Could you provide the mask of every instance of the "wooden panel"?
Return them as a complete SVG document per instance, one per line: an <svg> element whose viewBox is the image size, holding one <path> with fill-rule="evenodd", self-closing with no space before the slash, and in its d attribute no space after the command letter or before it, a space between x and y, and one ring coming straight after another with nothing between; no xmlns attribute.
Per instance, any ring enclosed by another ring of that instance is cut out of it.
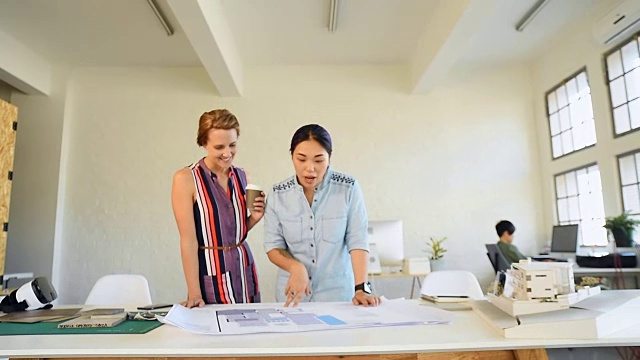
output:
<svg viewBox="0 0 640 360"><path fill-rule="evenodd" d="M14 123L17 119L17 107L14 106L0 99L0 233L5 231L1 228L9 219L9 210L11 190L11 181L8 177L9 171L13 170L15 139ZM0 275L4 274L6 247L6 232L0 241ZM0 289L2 289L2 283L0 283Z"/></svg>
<svg viewBox="0 0 640 360"><path fill-rule="evenodd" d="M423 353L360 355L295 356L244 357L155 357L151 358L137 357L109 357L87 358L46 358L16 359L17 360L127 360L262 360L269 359L292 360L517 360L548 360L547 354L545 349L526 349L522 350L499 350L479 351L457 352Z"/></svg>
<svg viewBox="0 0 640 360"><path fill-rule="evenodd" d="M515 350L516 360L548 360L548 355L545 349L522 349L520 350Z"/></svg>
<svg viewBox="0 0 640 360"><path fill-rule="evenodd" d="M418 360L515 360L515 354L510 350L492 350L488 351L479 351L457 352L440 353L418 354Z"/></svg>

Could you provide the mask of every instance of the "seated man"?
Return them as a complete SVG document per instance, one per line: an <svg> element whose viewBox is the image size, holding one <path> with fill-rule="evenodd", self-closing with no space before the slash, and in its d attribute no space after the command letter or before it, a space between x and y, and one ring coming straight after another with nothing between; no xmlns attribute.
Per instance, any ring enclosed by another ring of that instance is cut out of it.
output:
<svg viewBox="0 0 640 360"><path fill-rule="evenodd" d="M513 235L515 231L515 227L510 221L502 220L495 225L497 235L499 236L499 240L497 244L498 247L508 262L509 263L516 263L520 260L528 258L522 254L515 245L512 244L514 236Z"/></svg>

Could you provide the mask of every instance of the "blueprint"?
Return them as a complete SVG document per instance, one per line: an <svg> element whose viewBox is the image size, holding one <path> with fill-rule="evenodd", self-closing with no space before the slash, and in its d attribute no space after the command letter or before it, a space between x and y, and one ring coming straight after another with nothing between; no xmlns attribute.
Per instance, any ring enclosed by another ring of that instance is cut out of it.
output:
<svg viewBox="0 0 640 360"><path fill-rule="evenodd" d="M165 317L158 316L160 321L195 333L224 335L229 334L244 334L274 332L294 332L332 330L349 328L450 323L452 319L451 313L433 307L421 306L418 302L401 299L392 300L384 299L378 307L368 307L356 306L349 302L321 303L304 303L296 307L284 307L280 304L258 304L212 305L201 308L188 309L176 304Z"/></svg>

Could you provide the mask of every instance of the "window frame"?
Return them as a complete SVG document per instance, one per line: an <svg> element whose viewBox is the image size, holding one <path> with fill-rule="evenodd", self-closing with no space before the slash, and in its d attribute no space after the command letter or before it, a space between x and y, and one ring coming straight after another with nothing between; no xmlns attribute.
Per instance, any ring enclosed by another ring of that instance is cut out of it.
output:
<svg viewBox="0 0 640 360"><path fill-rule="evenodd" d="M616 163L618 171L618 180L619 188L618 186L620 202L623 212L626 212L623 191L622 176L620 164L620 159L624 157L637 155L640 156L640 148L638 148L633 150L622 153L616 156ZM640 187L640 177L635 184ZM628 213L631 215L640 215L640 212L636 213ZM638 172L638 168L636 168L636 172Z"/></svg>
<svg viewBox="0 0 640 360"><path fill-rule="evenodd" d="M607 95L609 107L609 113L611 121L613 138L615 139L635 132L640 131L640 127L635 128L622 133L616 133L613 102L611 96L611 82L616 79L620 78L620 76L612 80L609 80L609 67L606 59L612 54L620 50L634 39L638 44L640 54L640 30L627 38L611 49L605 52L602 57L602 66L604 70L604 79L607 89ZM625 98L627 93L626 86L626 81L625 84ZM627 101L619 107L629 103L631 101ZM623 67L623 73L621 76L625 75ZM640 69L639 67L635 69Z"/></svg>
<svg viewBox="0 0 640 360"><path fill-rule="evenodd" d="M589 168L593 166L598 166L598 170L600 173L599 164L595 161L583 165L559 172L553 175L554 202L556 219L553 225L561 225L560 216L558 203L559 197L558 198L557 177L560 176L565 175L572 172L576 172L583 169L588 171ZM608 238L605 238L606 242L601 245L585 245L583 241L582 232L583 231L582 226L580 228L578 248L591 248L595 246L598 247L606 246L608 242ZM601 188L601 193L604 203L604 192ZM580 226L583 221L581 217L578 223ZM605 213L603 219L607 217ZM580 193L578 191L578 198ZM574 223L569 222L570 225ZM603 209L602 209L604 214L604 208ZM599 179L602 181L602 178Z"/></svg>
<svg viewBox="0 0 640 360"><path fill-rule="evenodd" d="M554 92L561 87L567 84L571 79L576 78L579 74L583 72L586 74L587 82L589 85L590 90L591 88L589 78L589 74L585 65L573 73L566 77L557 84L550 89L544 93L545 105L545 116L547 120L548 135L549 147L550 151L551 161L554 161L579 152L596 146L597 142L597 136L595 143L562 155L554 158L553 151L553 137L551 127L551 121L549 111L549 94ZM591 105L593 113L593 99L592 97ZM594 115L594 127L595 125L595 113Z"/></svg>

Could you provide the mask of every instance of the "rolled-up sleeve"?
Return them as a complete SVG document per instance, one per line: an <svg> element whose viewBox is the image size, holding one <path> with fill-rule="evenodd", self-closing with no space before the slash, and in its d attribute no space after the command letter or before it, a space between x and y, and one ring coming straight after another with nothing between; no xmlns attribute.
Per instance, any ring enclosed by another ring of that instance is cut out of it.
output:
<svg viewBox="0 0 640 360"><path fill-rule="evenodd" d="M276 193L272 192L266 201L266 206L264 218L264 249L266 253L274 249L286 249L287 247L283 233L282 225L279 220L275 209L277 201L277 197Z"/></svg>
<svg viewBox="0 0 640 360"><path fill-rule="evenodd" d="M352 188L347 216L347 227L345 237L346 244L349 251L356 249L360 249L369 251L368 236L368 219L363 194L357 181L355 181Z"/></svg>

